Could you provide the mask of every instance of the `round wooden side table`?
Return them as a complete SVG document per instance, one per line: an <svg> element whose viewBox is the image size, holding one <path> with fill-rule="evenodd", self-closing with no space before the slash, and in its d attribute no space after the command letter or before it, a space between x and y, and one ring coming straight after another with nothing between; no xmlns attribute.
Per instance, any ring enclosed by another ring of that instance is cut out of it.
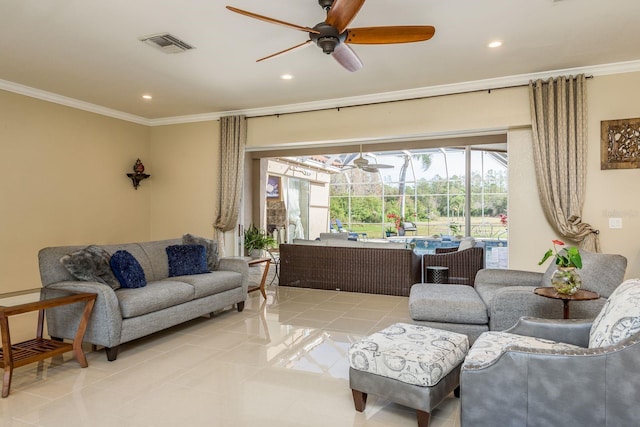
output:
<svg viewBox="0 0 640 427"><path fill-rule="evenodd" d="M558 293L556 289L552 287L539 287L534 290L534 294L553 299L558 299L563 301L563 319L569 319L570 314L569 307L569 302L574 301L583 301L599 299L600 295L595 292L580 289L575 294L571 295Z"/></svg>

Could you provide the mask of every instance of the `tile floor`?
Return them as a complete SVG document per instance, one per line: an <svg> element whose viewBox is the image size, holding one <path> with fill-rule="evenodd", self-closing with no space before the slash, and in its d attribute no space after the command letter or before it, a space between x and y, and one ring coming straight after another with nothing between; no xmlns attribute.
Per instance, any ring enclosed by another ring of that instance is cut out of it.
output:
<svg viewBox="0 0 640 427"><path fill-rule="evenodd" d="M190 426L333 427L416 426L415 411L370 395L365 413L355 412L348 382L347 350L350 344L359 338L396 322L408 322L408 298L270 286L266 302L258 292L251 293L244 311L226 310L211 318L200 318L122 346L116 362L108 362L103 351L87 353L89 367L81 370L69 354L15 370L10 397L0 400L0 426L102 426L127 427ZM432 414L432 427L459 427L459 400L450 395Z"/></svg>

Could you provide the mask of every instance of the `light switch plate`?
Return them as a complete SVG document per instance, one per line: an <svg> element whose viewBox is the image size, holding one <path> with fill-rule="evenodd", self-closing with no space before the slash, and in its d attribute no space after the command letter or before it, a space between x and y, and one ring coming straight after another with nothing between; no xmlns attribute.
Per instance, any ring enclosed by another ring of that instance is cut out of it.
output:
<svg viewBox="0 0 640 427"><path fill-rule="evenodd" d="M622 227L622 218L609 218L609 228L614 229L621 229Z"/></svg>

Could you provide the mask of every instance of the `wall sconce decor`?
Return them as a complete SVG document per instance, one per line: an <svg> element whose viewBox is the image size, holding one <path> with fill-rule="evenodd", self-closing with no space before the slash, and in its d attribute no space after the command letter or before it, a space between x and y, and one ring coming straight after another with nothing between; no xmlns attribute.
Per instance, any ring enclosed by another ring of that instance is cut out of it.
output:
<svg viewBox="0 0 640 427"><path fill-rule="evenodd" d="M138 158L134 164L133 169L134 173L128 173L127 175L132 181L134 189L138 190L137 189L141 181L145 179L150 177L150 175L144 173L145 168L140 159Z"/></svg>

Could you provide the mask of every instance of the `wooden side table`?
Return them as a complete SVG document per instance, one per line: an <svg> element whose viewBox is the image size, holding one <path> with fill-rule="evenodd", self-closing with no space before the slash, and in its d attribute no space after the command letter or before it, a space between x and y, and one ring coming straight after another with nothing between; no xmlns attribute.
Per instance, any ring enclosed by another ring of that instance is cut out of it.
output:
<svg viewBox="0 0 640 427"><path fill-rule="evenodd" d="M540 287L534 289L534 294L553 299L558 299L563 301L563 319L570 319L569 302L574 301L579 301L594 300L600 298L599 294L595 292L580 289L574 295L561 294L557 292L555 288L551 287Z"/></svg>
<svg viewBox="0 0 640 427"><path fill-rule="evenodd" d="M249 286L248 291L250 293L259 289L264 299L267 299L266 295L265 286L271 260L271 258L263 257L237 256L228 257L228 258L245 260L248 263L249 267L256 266L262 263L266 264L265 265L265 269L262 276L261 281L259 286Z"/></svg>
<svg viewBox="0 0 640 427"><path fill-rule="evenodd" d="M0 365L3 369L2 398L8 397L14 368L43 360L73 350L74 356L83 368L88 366L86 358L82 349L82 341L97 295L92 293L75 293L54 289L38 288L31 290L0 294L0 330L2 338L2 349L0 349ZM61 341L45 339L43 337L44 317L46 309L76 303L85 303L84 310L73 343L66 343ZM38 321L35 339L15 344L11 342L9 323L10 316L26 313L38 310Z"/></svg>

